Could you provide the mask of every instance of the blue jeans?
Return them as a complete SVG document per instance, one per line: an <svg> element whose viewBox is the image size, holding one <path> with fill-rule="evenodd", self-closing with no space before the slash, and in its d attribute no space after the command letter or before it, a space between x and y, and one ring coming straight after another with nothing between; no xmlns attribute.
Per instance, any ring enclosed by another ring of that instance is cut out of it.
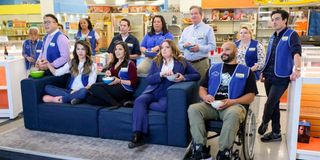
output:
<svg viewBox="0 0 320 160"><path fill-rule="evenodd" d="M272 131L277 134L281 132L280 127L280 107L279 109L280 99L281 97L287 88L289 83L279 85L273 84L269 81L267 79L264 83L265 88L267 96L268 97L266 102L265 104L263 118L263 123L269 123L270 120L272 120Z"/></svg>
<svg viewBox="0 0 320 160"><path fill-rule="evenodd" d="M45 92L50 95L53 96L62 96L62 102L64 103L68 103L73 99L78 99L82 100L86 98L88 92L86 88L82 88L79 90L72 93L71 94L71 90L61 88L51 85L46 85L45 88Z"/></svg>
<svg viewBox="0 0 320 160"><path fill-rule="evenodd" d="M147 134L148 132L148 108L150 108L152 110L157 111L166 112L167 106L167 97L158 98L156 97L152 94L142 94L135 100L133 110L133 132L139 131L144 133Z"/></svg>

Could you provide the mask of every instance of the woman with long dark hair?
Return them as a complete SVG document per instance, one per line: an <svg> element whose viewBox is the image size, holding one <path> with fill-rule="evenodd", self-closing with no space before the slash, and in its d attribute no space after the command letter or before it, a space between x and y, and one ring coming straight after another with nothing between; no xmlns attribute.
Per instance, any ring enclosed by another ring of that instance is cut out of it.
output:
<svg viewBox="0 0 320 160"><path fill-rule="evenodd" d="M71 78L68 84L66 89L57 87L52 85L45 86L45 92L47 93L43 98L43 102L66 103L70 103L75 104L86 98L87 92L91 85L96 82L97 74L96 66L92 59L92 54L91 50L90 45L87 41L80 40L75 43L75 47L73 53L73 59L68 63L67 63L59 69L55 69L50 63L47 63L47 66L53 75L60 76L67 73L71 73Z"/></svg>
<svg viewBox="0 0 320 160"><path fill-rule="evenodd" d="M98 44L99 46L99 41L100 37L98 33L94 31L91 21L87 18L81 18L78 25L78 31L76 35L76 39L79 40L86 40L90 42L92 51L92 55L94 56L99 49Z"/></svg>
<svg viewBox="0 0 320 160"><path fill-rule="evenodd" d="M150 68L152 59L157 55L160 50L160 45L165 39L169 39L173 40L173 35L168 31L166 23L164 18L160 15L155 15L152 20L152 24L151 31L147 33L143 39L143 40L140 47L141 53L144 53L145 57L143 61L138 65L138 73L147 74L149 69Z"/></svg>
<svg viewBox="0 0 320 160"><path fill-rule="evenodd" d="M137 84L137 73L135 63L129 59L129 50L126 42L118 41L115 45L115 47L112 54L114 58L105 74L106 77L112 77L115 79L111 83L107 84L103 82L97 83L93 85L90 89L90 95L87 99L87 102L94 105L100 105L117 107L121 106L125 102L131 100L132 96Z"/></svg>

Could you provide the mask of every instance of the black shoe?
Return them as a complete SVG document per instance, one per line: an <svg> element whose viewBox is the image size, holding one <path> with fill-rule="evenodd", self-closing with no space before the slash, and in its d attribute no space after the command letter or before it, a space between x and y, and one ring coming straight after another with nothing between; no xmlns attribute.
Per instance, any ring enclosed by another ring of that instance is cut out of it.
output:
<svg viewBox="0 0 320 160"><path fill-rule="evenodd" d="M268 123L264 123L262 122L258 129L258 133L261 135L263 135L266 131L268 127Z"/></svg>
<svg viewBox="0 0 320 160"><path fill-rule="evenodd" d="M270 132L266 134L262 137L261 136L261 141L264 142L268 142L281 141L282 139L280 132L279 134L278 134L271 132Z"/></svg>
<svg viewBox="0 0 320 160"><path fill-rule="evenodd" d="M128 148L132 149L136 147L138 147L144 145L143 138L143 136L141 132L136 132L133 137L132 141L128 144Z"/></svg>
<svg viewBox="0 0 320 160"><path fill-rule="evenodd" d="M70 103L73 105L80 104L81 102L81 100L79 99L72 99Z"/></svg>
<svg viewBox="0 0 320 160"><path fill-rule="evenodd" d="M229 149L225 149L222 151L219 150L218 154L217 152L216 160L231 160L232 156L231 150Z"/></svg>
<svg viewBox="0 0 320 160"><path fill-rule="evenodd" d="M192 151L191 160L209 159L210 158L211 160L210 150L210 146L207 147L201 144L193 144L192 149Z"/></svg>

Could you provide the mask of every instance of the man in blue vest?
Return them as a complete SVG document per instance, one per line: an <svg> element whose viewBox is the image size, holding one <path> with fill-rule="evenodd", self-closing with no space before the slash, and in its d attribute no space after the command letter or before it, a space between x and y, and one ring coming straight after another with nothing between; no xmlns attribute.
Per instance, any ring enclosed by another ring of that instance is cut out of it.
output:
<svg viewBox="0 0 320 160"><path fill-rule="evenodd" d="M230 150L233 144L239 129L240 123L244 121L246 113L246 108L254 100L255 94L258 93L254 75L249 67L237 63L236 58L237 48L235 44L231 42L227 42L222 45L222 53L221 58L224 63L213 64L208 70L203 80L200 82L199 95L203 102L190 105L188 112L191 133L193 138L192 155L192 159L205 159L210 157L210 147L206 147L207 139L207 134L204 121L214 119L220 119L223 121L223 125L219 139L219 151L217 155L217 159L231 159L231 152Z"/></svg>
<svg viewBox="0 0 320 160"><path fill-rule="evenodd" d="M70 60L69 41L67 37L62 33L59 31L58 26L58 19L52 14L46 14L43 19L44 20L43 24L47 34L45 35L43 43L42 51L40 54L36 63L36 66L41 70L48 70L46 63L51 63L55 68L59 68L69 61Z"/></svg>
<svg viewBox="0 0 320 160"><path fill-rule="evenodd" d="M32 66L33 68L38 57L41 52L42 47L43 43L40 39L39 41L39 29L36 27L30 27L28 31L29 39L25 40L23 44L23 47L22 54L24 58L25 56L26 68L28 71Z"/></svg>
<svg viewBox="0 0 320 160"><path fill-rule="evenodd" d="M261 125L258 129L258 134L263 135L267 130L269 121L272 121L272 131L264 135L261 139L262 142L278 141L282 140L281 136L280 123L280 110L279 108L280 98L287 88L290 80L295 80L300 77L301 65L301 44L297 33L293 30L287 28L287 25L289 14L287 11L281 10L276 10L271 13L271 17L272 25L275 31L269 41L267 55L264 67L262 71L261 80L264 81L266 92L268 98L265 104L263 117Z"/></svg>

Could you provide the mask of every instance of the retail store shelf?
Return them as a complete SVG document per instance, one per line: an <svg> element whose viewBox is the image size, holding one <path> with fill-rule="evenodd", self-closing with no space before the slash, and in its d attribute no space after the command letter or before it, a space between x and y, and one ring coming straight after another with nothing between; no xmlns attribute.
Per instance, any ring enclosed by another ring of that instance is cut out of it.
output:
<svg viewBox="0 0 320 160"><path fill-rule="evenodd" d="M4 86L0 85L0 90L7 90L7 86Z"/></svg>

